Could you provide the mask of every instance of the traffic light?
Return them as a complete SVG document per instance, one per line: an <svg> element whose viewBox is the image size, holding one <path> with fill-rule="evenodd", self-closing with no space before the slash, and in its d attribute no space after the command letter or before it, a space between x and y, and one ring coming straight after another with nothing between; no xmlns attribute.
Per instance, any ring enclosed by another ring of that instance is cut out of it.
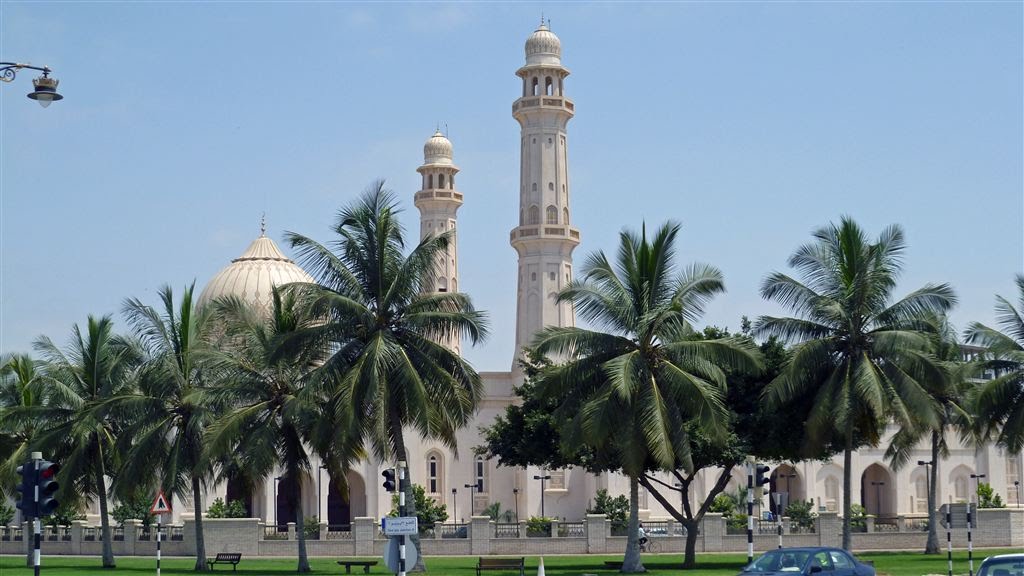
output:
<svg viewBox="0 0 1024 576"><path fill-rule="evenodd" d="M21 479L21 483L16 487L21 496L16 508L21 509L23 517L36 517L37 513L35 501L35 488L37 479L37 475L34 461L30 461L17 467L17 472Z"/></svg>
<svg viewBox="0 0 1024 576"><path fill-rule="evenodd" d="M770 467L766 465L759 463L755 465L755 480L754 487L758 488L770 482L770 478L765 476L769 471Z"/></svg>
<svg viewBox="0 0 1024 576"><path fill-rule="evenodd" d="M382 475L385 479L382 485L389 492L394 492L396 488L395 475L395 469L385 469L382 473Z"/></svg>
<svg viewBox="0 0 1024 576"><path fill-rule="evenodd" d="M60 485L55 478L60 469L59 464L44 460L38 461L37 476L37 481L39 492L39 500L37 510L38 517L44 517L53 513L59 505L59 501L54 497Z"/></svg>

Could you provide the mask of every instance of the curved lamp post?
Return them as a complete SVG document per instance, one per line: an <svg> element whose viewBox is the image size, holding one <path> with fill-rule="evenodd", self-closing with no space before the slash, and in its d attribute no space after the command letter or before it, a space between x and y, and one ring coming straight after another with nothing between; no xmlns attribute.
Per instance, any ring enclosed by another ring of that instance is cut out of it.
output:
<svg viewBox="0 0 1024 576"><path fill-rule="evenodd" d="M49 76L51 69L45 66L39 67L21 63L5 62L0 62L0 81L11 82L15 79L17 72L22 69L28 69L42 71L42 76L33 79L34 91L28 94L27 97L38 102L44 108L49 106L51 102L63 99L62 95L57 92L58 80Z"/></svg>

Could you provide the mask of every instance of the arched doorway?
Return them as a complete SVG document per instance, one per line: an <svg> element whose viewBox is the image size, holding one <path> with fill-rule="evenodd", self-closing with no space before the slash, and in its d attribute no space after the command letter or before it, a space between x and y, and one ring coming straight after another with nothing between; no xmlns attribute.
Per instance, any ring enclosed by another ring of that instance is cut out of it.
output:
<svg viewBox="0 0 1024 576"><path fill-rule="evenodd" d="M349 531L354 517L366 516L366 503L365 484L361 476L353 471L349 471L346 476L346 482L347 486L343 486L333 478L329 480L327 499L327 517L328 529L332 531Z"/></svg>
<svg viewBox="0 0 1024 576"><path fill-rule="evenodd" d="M294 523L296 520L296 506L298 503L294 501L294 497L295 483L294 479L288 476L284 476L279 479L275 479L277 484L276 504L275 509L275 522L278 527L278 531L287 531L287 523Z"/></svg>
<svg viewBox="0 0 1024 576"><path fill-rule="evenodd" d="M227 482L225 498L226 503L237 501L241 501L245 509L246 517L255 517L253 503L253 487L249 481L245 478L240 476L230 476Z"/></svg>
<svg viewBox="0 0 1024 576"><path fill-rule="evenodd" d="M866 468L861 477L861 501L866 513L878 517L895 517L895 504L893 479L889 471L884 467L876 463Z"/></svg>
<svg viewBox="0 0 1024 576"><path fill-rule="evenodd" d="M771 513L776 516L784 515L788 504L799 501L803 501L806 497L804 491L803 480L794 467L788 464L780 464L772 473L770 477L770 496L769 500Z"/></svg>

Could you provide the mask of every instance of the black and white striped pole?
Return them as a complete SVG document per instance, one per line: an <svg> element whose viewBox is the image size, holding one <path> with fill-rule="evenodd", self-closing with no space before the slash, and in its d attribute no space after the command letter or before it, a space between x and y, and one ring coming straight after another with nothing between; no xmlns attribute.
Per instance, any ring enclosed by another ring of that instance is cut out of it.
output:
<svg viewBox="0 0 1024 576"><path fill-rule="evenodd" d="M753 515L754 481L754 464L747 462L747 476L748 480L747 487L747 518L748 522L747 529L747 539L748 565L753 562L753 527L754 519Z"/></svg>
<svg viewBox="0 0 1024 576"><path fill-rule="evenodd" d="M952 518L951 507L947 506L946 509L947 544L948 576L953 576L952 544L951 536L952 524Z"/></svg>
<svg viewBox="0 0 1024 576"><path fill-rule="evenodd" d="M157 514L156 531L156 572L157 576L160 576L161 572L161 568L160 564L161 560L161 522L162 514Z"/></svg>
<svg viewBox="0 0 1024 576"><path fill-rule="evenodd" d="M967 534L968 550L969 572L969 576L974 576L973 563L973 552L972 533L973 525L972 508L970 500L968 498L967 509ZM986 474L971 474L970 478L975 480L976 484L975 495L976 502L978 498L978 489L981 479L985 478Z"/></svg>
<svg viewBox="0 0 1024 576"><path fill-rule="evenodd" d="M398 488L399 492L399 516L404 517L407 515L406 502L406 461L399 461L397 464ZM399 572L398 576L406 576L406 536L403 534L399 536Z"/></svg>
<svg viewBox="0 0 1024 576"><path fill-rule="evenodd" d="M40 576L41 564L41 520L39 516L39 504L40 498L38 477L39 479L39 465L42 459L42 452L31 452L31 465L35 471L36 482L34 484L34 493L35 513L33 517L33 556L34 576Z"/></svg>

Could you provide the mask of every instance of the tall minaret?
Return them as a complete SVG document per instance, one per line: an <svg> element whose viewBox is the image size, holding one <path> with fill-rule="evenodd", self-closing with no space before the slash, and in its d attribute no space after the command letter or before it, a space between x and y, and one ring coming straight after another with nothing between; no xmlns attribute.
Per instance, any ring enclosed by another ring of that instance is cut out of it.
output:
<svg viewBox="0 0 1024 576"><path fill-rule="evenodd" d="M424 145L424 163L417 170L422 176L421 190L415 193L414 202L421 214L421 239L429 235L438 235L446 231L456 229L456 214L463 201L463 195L455 190L454 181L459 169L453 163L453 151L451 142L438 130ZM436 278L429 291L444 292L458 292L458 258L457 245L453 234L446 253L439 255L436 265ZM461 344L457 335L441 340L443 344L457 353L461 354Z"/></svg>
<svg viewBox="0 0 1024 576"><path fill-rule="evenodd" d="M566 127L574 112L574 103L564 96L563 85L569 71L560 64L561 47L559 40L543 22L525 44L526 64L516 72L522 79L522 97L513 103L513 116L521 124L521 175L519 225L511 231L510 242L519 255L517 311L516 347L513 363L514 370L523 347L529 344L535 333L546 326L571 326L575 324L574 311L570 303L555 304L555 296L572 279L572 252L580 241L580 231L570 225L569 180Z"/></svg>

